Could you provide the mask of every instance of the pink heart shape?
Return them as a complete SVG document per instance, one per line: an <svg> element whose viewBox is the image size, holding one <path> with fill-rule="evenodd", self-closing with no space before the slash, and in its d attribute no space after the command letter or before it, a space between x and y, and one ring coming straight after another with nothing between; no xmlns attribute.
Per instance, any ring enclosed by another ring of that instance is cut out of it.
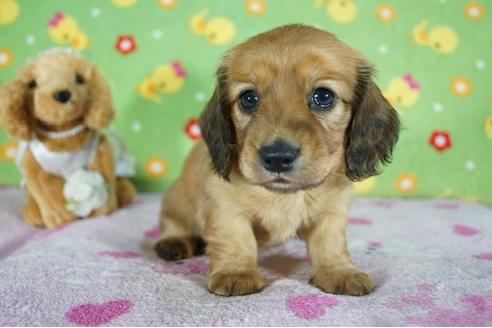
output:
<svg viewBox="0 0 492 328"><path fill-rule="evenodd" d="M185 274L183 275L192 274L197 274L206 273L208 269L208 261L206 257L196 257L181 261L171 262L159 263L153 266L153 270L156 272L168 273L173 274Z"/></svg>
<svg viewBox="0 0 492 328"><path fill-rule="evenodd" d="M484 260L492 261L492 253L479 253L481 254L473 255L473 257L477 259Z"/></svg>
<svg viewBox="0 0 492 328"><path fill-rule="evenodd" d="M378 241L368 241L368 243L367 243L369 248L378 249L383 247L383 243Z"/></svg>
<svg viewBox="0 0 492 328"><path fill-rule="evenodd" d="M477 234L481 231L477 229L469 226L457 224L453 226L454 232L456 234L464 236L472 236Z"/></svg>
<svg viewBox="0 0 492 328"><path fill-rule="evenodd" d="M137 253L132 251L101 251L97 253L97 255L102 256L107 256L115 258L126 258L126 259L139 257L141 255Z"/></svg>
<svg viewBox="0 0 492 328"><path fill-rule="evenodd" d="M461 300L462 303L466 304L472 308L476 313L492 313L492 298L490 297L479 295L470 295L463 297Z"/></svg>
<svg viewBox="0 0 492 328"><path fill-rule="evenodd" d="M365 207L369 207L386 208L392 208L395 202L393 201L373 200L356 200L354 203L354 205Z"/></svg>
<svg viewBox="0 0 492 328"><path fill-rule="evenodd" d="M456 209L460 206L456 203L442 202L438 202L434 203L434 205L435 208L448 209Z"/></svg>
<svg viewBox="0 0 492 328"><path fill-rule="evenodd" d="M98 326L107 323L116 318L129 311L133 305L132 301L124 300L113 300L100 304L82 304L74 307L65 313L65 315L69 320L71 322L81 326Z"/></svg>
<svg viewBox="0 0 492 328"><path fill-rule="evenodd" d="M350 217L347 222L348 224L357 225L369 225L373 223L372 221L366 218Z"/></svg>
<svg viewBox="0 0 492 328"><path fill-rule="evenodd" d="M153 238L158 238L160 235L160 229L159 225L156 225L150 229L145 231L144 233L145 237L155 239Z"/></svg>
<svg viewBox="0 0 492 328"><path fill-rule="evenodd" d="M292 312L298 317L305 319L312 320L320 317L325 314L325 309L332 307L340 303L338 299L332 296L328 295L300 295L287 298L286 304L287 308Z"/></svg>
<svg viewBox="0 0 492 328"><path fill-rule="evenodd" d="M69 224L63 224L55 228L46 229L40 232L33 236L33 239L42 239L50 236L56 233L69 227Z"/></svg>

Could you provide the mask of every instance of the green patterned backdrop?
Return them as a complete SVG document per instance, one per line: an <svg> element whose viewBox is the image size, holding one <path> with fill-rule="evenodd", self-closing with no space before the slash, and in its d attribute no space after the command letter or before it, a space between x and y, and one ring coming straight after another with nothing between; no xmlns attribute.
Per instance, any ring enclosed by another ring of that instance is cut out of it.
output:
<svg viewBox="0 0 492 328"><path fill-rule="evenodd" d="M447 196L492 203L492 5L486 0L305 0L104 0L56 1L0 0L0 83L13 78L17 68L39 52L54 46L71 46L77 48L90 60L99 65L111 84L118 114L113 126L122 136L138 160L136 181L140 190L163 190L177 176L186 155L199 135L196 119L215 86L213 74L222 54L230 47L257 33L283 24L297 22L309 24L331 31L372 60L378 69L378 82L385 95L399 109L404 127L394 157L394 163L381 175L356 185L357 193L384 196ZM0 131L0 183L15 184L20 180L17 169L12 161L16 144Z"/></svg>

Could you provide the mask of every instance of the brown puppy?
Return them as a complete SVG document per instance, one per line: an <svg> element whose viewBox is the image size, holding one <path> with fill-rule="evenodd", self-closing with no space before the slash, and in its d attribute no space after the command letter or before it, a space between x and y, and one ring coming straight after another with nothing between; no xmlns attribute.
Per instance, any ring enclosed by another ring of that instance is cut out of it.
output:
<svg viewBox="0 0 492 328"><path fill-rule="evenodd" d="M265 284L256 269L257 245L272 245L295 235L305 240L314 269L311 282L326 292L361 296L372 291L373 283L370 277L355 267L347 250L345 230L352 192L352 182L377 174L378 162L388 162L399 132L399 120L396 112L384 98L372 79L372 67L362 56L327 32L301 25L288 25L256 36L234 48L226 55L218 71L216 89L201 117L201 125L204 142L198 142L186 162L182 174L164 196L161 218L162 237L155 248L159 256L171 261L200 254L206 241L210 262L209 291L221 295L241 295L260 291Z"/></svg>

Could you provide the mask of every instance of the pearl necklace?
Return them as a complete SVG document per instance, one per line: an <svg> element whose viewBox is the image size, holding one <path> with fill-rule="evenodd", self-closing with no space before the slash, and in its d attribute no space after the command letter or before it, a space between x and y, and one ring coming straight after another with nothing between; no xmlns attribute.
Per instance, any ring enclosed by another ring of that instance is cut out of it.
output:
<svg viewBox="0 0 492 328"><path fill-rule="evenodd" d="M74 136L80 133L86 129L86 127L83 123L64 131L51 131L45 130L38 128L37 131L40 134L46 137L54 139L61 139Z"/></svg>

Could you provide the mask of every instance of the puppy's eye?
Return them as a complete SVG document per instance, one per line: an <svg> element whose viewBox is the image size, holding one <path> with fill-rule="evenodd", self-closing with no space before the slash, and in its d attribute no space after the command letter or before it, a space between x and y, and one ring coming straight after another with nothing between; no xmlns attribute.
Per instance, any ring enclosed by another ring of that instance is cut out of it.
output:
<svg viewBox="0 0 492 328"><path fill-rule="evenodd" d="M328 110L334 107L335 102L336 98L334 93L331 89L320 87L322 88L316 88L313 93L311 97L310 104L311 109Z"/></svg>
<svg viewBox="0 0 492 328"><path fill-rule="evenodd" d="M35 80L31 80L28 84L29 85L27 85L29 89L33 89L37 87L37 84Z"/></svg>
<svg viewBox="0 0 492 328"><path fill-rule="evenodd" d="M248 90L241 94L239 101L240 103L240 108L244 113L248 114L253 113L260 100L258 95L255 91L251 90Z"/></svg>
<svg viewBox="0 0 492 328"><path fill-rule="evenodd" d="M85 80L83 76L79 74L76 74L75 79L76 83L79 84L84 84Z"/></svg>

